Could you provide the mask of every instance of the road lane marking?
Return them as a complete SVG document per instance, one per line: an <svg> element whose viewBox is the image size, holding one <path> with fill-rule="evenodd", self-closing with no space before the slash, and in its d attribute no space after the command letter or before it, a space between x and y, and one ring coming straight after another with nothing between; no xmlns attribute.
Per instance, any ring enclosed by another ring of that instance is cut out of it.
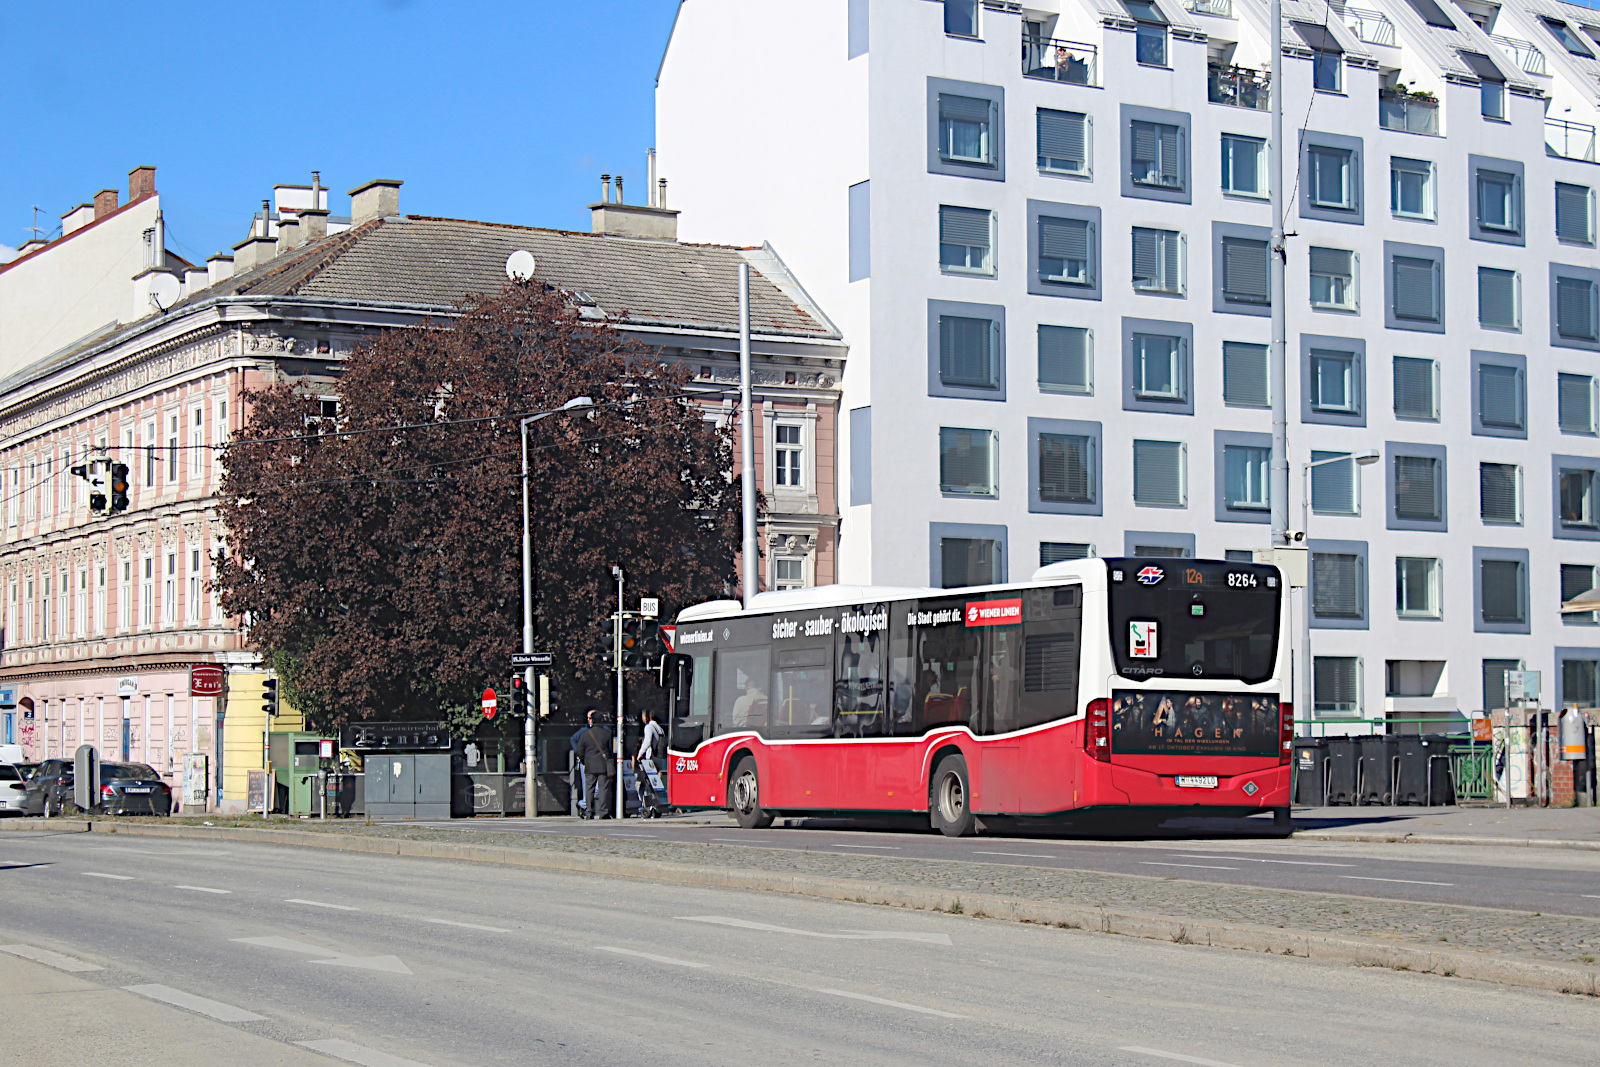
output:
<svg viewBox="0 0 1600 1067"><path fill-rule="evenodd" d="M899 846L893 846L871 845L824 842L825 846L834 847L882 850L900 850Z"/></svg>
<svg viewBox="0 0 1600 1067"><path fill-rule="evenodd" d="M4 952L45 964L66 972L77 973L103 970L103 967L73 958L50 950L22 944L0 945L0 952Z"/></svg>
<svg viewBox="0 0 1600 1067"><path fill-rule="evenodd" d="M1376 877L1368 876L1337 876L1342 879L1371 881L1388 883L1411 884L1448 887L1455 885L1453 883Z"/></svg>
<svg viewBox="0 0 1600 1067"><path fill-rule="evenodd" d="M822 988L814 991L822 993L925 1014L951 1019L962 1019L966 1016L930 1008L837 989Z"/></svg>
<svg viewBox="0 0 1600 1067"><path fill-rule="evenodd" d="M331 958L308 961L313 964L363 969L397 974L410 975L414 974L398 957L391 955L382 955L366 957L347 956L342 954Z"/></svg>
<svg viewBox="0 0 1600 1067"><path fill-rule="evenodd" d="M1311 861L1299 861L1233 856L1212 856L1181 854L1171 854L1179 858L1221 860L1229 860L1237 862L1249 862L1326 867L1341 867L1346 868L1360 866L1356 864L1351 864Z"/></svg>
<svg viewBox="0 0 1600 1067"><path fill-rule="evenodd" d="M161 1002L185 1009L224 1022L244 1022L265 1021L265 1017L234 1006L194 995L168 986L157 984L148 984L122 987L127 991Z"/></svg>
<svg viewBox="0 0 1600 1067"><path fill-rule="evenodd" d="M93 877L116 880L134 880L133 876L96 872L83 872L84 876Z"/></svg>
<svg viewBox="0 0 1600 1067"><path fill-rule="evenodd" d="M1148 865L1168 867L1203 869L1228 870L1238 870L1239 868L1233 867L1210 865L1163 862L1153 861L1141 861L1141 865Z"/></svg>
<svg viewBox="0 0 1600 1067"><path fill-rule="evenodd" d="M174 888L213 894L224 895L231 894L232 891L224 889L187 885L175 885Z"/></svg>
<svg viewBox="0 0 1600 1067"><path fill-rule="evenodd" d="M1583 897L1590 899L1600 899L1600 895L1583 894Z"/></svg>
<svg viewBox="0 0 1600 1067"><path fill-rule="evenodd" d="M947 934L893 931L872 931L850 930L835 932L811 931L721 916L676 917L683 921L693 921L767 932L776 932L802 936L829 939L862 940L904 940L949 946L952 942Z"/></svg>
<svg viewBox="0 0 1600 1067"><path fill-rule="evenodd" d="M1202 1067L1239 1067L1235 1064L1204 1058L1169 1052L1136 1046L1126 1046L1119 1050L1128 1052L1198 1065Z"/></svg>
<svg viewBox="0 0 1600 1067"><path fill-rule="evenodd" d="M683 960L625 948L609 946L596 946L597 950L637 957L646 959L665 964L694 968L708 968L708 964Z"/></svg>
<svg viewBox="0 0 1600 1067"><path fill-rule="evenodd" d="M206 848L183 848L149 849L115 845L94 845L95 851L102 851L167 857L176 856L196 856L205 857L231 855L230 851L226 850Z"/></svg>
<svg viewBox="0 0 1600 1067"><path fill-rule="evenodd" d="M263 936L259 937L230 939L234 942L300 953L325 956L339 956L344 954L336 950L277 936Z"/></svg>
<svg viewBox="0 0 1600 1067"><path fill-rule="evenodd" d="M296 898L290 898L285 900L286 903L297 904L338 910L353 911L361 910L356 907Z"/></svg>
<svg viewBox="0 0 1600 1067"><path fill-rule="evenodd" d="M430 1065L386 1053L340 1039L322 1039L313 1041L301 1041L294 1044L329 1056L366 1067L430 1067Z"/></svg>
<svg viewBox="0 0 1600 1067"><path fill-rule="evenodd" d="M510 929L443 919L422 917L417 921L433 924L450 926L492 932L514 932Z"/></svg>
<svg viewBox="0 0 1600 1067"><path fill-rule="evenodd" d="M651 840L660 840L660 836L656 835L619 833L610 833L603 836L614 838L640 839Z"/></svg>
<svg viewBox="0 0 1600 1067"><path fill-rule="evenodd" d="M975 851L971 854L978 855L1003 856L1029 858L1059 858L1048 854L1033 854L1006 852Z"/></svg>
<svg viewBox="0 0 1600 1067"><path fill-rule="evenodd" d="M307 961L315 964L356 968L409 975L414 973L394 955L356 956L341 951L277 936L262 936L262 937L230 939L234 942L298 953L322 956L327 958Z"/></svg>

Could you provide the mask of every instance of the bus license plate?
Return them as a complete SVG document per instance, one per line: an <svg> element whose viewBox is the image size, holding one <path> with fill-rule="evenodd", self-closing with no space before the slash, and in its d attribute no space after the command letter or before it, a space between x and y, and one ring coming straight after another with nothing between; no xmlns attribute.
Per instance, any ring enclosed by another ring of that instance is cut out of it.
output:
<svg viewBox="0 0 1600 1067"><path fill-rule="evenodd" d="M1179 775L1174 779L1178 788L1191 788L1214 789L1218 787L1219 781L1217 776L1213 775L1200 776L1196 775Z"/></svg>

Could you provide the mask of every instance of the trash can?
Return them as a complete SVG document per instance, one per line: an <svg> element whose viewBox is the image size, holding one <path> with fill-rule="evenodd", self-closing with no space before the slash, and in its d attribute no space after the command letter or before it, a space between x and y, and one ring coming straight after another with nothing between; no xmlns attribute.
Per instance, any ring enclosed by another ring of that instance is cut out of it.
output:
<svg viewBox="0 0 1600 1067"><path fill-rule="evenodd" d="M1349 737L1327 738L1327 779L1325 793L1329 805L1344 806L1358 804L1359 738Z"/></svg>
<svg viewBox="0 0 1600 1067"><path fill-rule="evenodd" d="M1327 781L1328 740L1324 738L1297 738L1294 742L1294 803L1304 806L1320 807L1326 804Z"/></svg>
<svg viewBox="0 0 1600 1067"><path fill-rule="evenodd" d="M1387 806L1394 804L1394 781L1399 749L1397 736L1379 735L1359 738L1360 764L1360 787L1358 803L1364 805Z"/></svg>
<svg viewBox="0 0 1600 1067"><path fill-rule="evenodd" d="M1421 736L1427 770L1427 784L1424 801L1428 806L1443 805L1452 805L1456 803L1450 751L1451 737L1443 734L1431 734Z"/></svg>
<svg viewBox="0 0 1600 1067"><path fill-rule="evenodd" d="M1393 800L1394 805L1425 805L1428 801L1428 749L1420 735L1403 735L1394 738L1398 759L1398 772L1395 776L1395 786Z"/></svg>

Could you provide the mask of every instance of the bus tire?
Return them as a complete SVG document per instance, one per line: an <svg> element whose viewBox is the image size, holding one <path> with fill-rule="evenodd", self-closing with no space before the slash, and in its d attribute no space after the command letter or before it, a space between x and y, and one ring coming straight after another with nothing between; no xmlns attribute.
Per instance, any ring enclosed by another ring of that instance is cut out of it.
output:
<svg viewBox="0 0 1600 1067"><path fill-rule="evenodd" d="M930 791L930 812L932 825L946 836L955 837L969 836L975 833L975 821L970 805L971 796L967 768L963 755L951 754L941 759L935 770Z"/></svg>
<svg viewBox="0 0 1600 1067"><path fill-rule="evenodd" d="M735 819L742 828L749 829L767 828L772 824L774 816L760 808L759 783L755 761L750 755L744 755L737 763L730 777L729 796L729 805Z"/></svg>

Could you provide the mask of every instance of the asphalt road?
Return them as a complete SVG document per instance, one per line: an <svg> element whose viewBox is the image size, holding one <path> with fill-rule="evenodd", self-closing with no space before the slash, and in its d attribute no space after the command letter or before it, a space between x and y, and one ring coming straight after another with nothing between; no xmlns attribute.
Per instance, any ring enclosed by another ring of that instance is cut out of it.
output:
<svg viewBox="0 0 1600 1067"><path fill-rule="evenodd" d="M463 831L511 831L701 842L717 845L806 850L1073 869L1332 893L1353 896L1475 906L1600 918L1600 852L1516 847L1371 844L1300 838L1213 838L1113 842L989 835L954 840L932 832L835 829L804 825L745 831L730 822L614 821L483 819L421 824Z"/></svg>
<svg viewBox="0 0 1600 1067"><path fill-rule="evenodd" d="M473 1064L1043 1063L1257 1067L1280 1064L1495 1064L1525 1062L1534 1048L1541 1063L1593 1063L1593 1001L1448 979L961 917L783 896L290 847L28 833L0 839L0 975L10 982L0 1045L28 1064L80 1063L86 1043L107 1055L179 1063L316 1062L321 1053L373 1067ZM70 1026L69 1005L98 1005L100 1034L126 1018L126 1034L88 1038Z"/></svg>

